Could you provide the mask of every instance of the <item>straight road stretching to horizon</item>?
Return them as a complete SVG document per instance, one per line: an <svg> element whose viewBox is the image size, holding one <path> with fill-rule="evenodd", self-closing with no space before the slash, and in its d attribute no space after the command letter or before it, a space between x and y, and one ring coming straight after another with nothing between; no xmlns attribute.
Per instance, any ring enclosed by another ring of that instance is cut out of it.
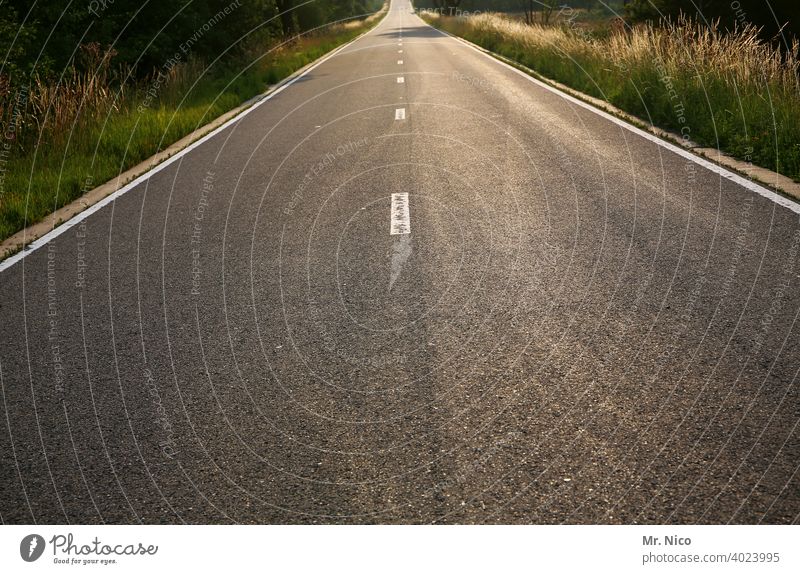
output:
<svg viewBox="0 0 800 574"><path fill-rule="evenodd" d="M4 416L0 438L0 519L6 523L789 523L800 519L799 393L800 223L797 206L754 190L558 94L421 21L406 0L396 0L378 26L165 167L0 270L0 377Z"/></svg>

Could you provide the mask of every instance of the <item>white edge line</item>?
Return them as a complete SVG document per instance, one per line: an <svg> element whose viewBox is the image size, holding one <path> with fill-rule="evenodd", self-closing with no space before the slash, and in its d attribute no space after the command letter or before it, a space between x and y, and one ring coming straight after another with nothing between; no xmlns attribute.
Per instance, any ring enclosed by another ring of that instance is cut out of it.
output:
<svg viewBox="0 0 800 574"><path fill-rule="evenodd" d="M376 26L337 48L310 65L307 69L271 92L237 115L227 121L169 158L160 163L122 187L29 244L20 251L0 262L0 273L1 273L59 236L104 207L139 185L229 127L280 93L313 70L356 42L379 28L386 19L382 19Z"/></svg>
<svg viewBox="0 0 800 574"><path fill-rule="evenodd" d="M713 162L703 158L670 142L664 140L592 105L553 87L546 83L507 63L494 57L489 53L456 36L435 28L422 20L426 25L459 42L496 63L511 70L521 76L539 86L632 132L662 147L696 163L705 168L749 190L758 194L795 213L800 214L800 204L777 193Z"/></svg>

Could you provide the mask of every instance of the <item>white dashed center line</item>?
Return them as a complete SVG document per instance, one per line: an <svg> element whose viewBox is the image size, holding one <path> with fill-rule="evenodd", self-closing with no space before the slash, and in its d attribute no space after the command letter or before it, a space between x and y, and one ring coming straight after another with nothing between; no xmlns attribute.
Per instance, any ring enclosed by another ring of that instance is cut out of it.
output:
<svg viewBox="0 0 800 574"><path fill-rule="evenodd" d="M393 193L391 196L391 208L390 235L401 235L410 234L410 217L408 193Z"/></svg>
<svg viewBox="0 0 800 574"><path fill-rule="evenodd" d="M396 111L395 116L395 120L405 120L406 118L406 112L405 108L397 108Z"/></svg>
<svg viewBox="0 0 800 574"><path fill-rule="evenodd" d="M404 83L404 76L403 78L402 76L397 78L397 83L400 84Z"/></svg>
<svg viewBox="0 0 800 574"><path fill-rule="evenodd" d="M402 65L403 64L403 60L398 60L398 65Z"/></svg>

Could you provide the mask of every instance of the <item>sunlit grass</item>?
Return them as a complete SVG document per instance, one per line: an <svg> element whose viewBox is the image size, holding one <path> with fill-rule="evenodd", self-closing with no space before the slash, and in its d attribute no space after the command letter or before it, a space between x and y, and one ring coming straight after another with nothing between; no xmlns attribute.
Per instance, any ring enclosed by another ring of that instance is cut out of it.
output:
<svg viewBox="0 0 800 574"><path fill-rule="evenodd" d="M619 108L659 126L679 133L704 146L710 146L800 181L800 95L798 45L794 45L791 53L784 54L759 39L756 29L749 25L728 35L714 28L683 20L660 27L641 25L627 30L621 27L602 34L590 34L567 25L550 26L528 25L497 14L485 14L468 17L445 17L429 13L425 18L434 25L520 63L547 77L592 96L604 99Z"/></svg>
<svg viewBox="0 0 800 574"><path fill-rule="evenodd" d="M57 84L34 80L21 101L8 90L0 106L0 126L4 134L11 133L8 125L14 124L13 153L6 158L0 198L0 239L8 237L26 226L41 220L87 191L141 162L219 116L243 103L338 46L354 38L376 23L378 18L372 17L365 20L354 21L266 49L253 46L242 59L208 68L200 61L188 60L172 68L157 90L153 90L154 80L136 85L120 80L125 71L113 71L101 53L90 67L92 73L71 71Z"/></svg>

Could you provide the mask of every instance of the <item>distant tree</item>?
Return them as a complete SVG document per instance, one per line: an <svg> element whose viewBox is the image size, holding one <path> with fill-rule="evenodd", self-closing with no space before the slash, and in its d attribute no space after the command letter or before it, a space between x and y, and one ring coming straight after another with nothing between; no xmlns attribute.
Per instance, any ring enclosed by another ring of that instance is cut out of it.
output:
<svg viewBox="0 0 800 574"><path fill-rule="evenodd" d="M447 10L459 8L463 0L434 0L434 4L436 8Z"/></svg>
<svg viewBox="0 0 800 574"><path fill-rule="evenodd" d="M796 0L629 0L625 7L626 17L631 21L651 21L656 22L666 19L675 19L682 13L700 22L712 22L719 21L722 28L731 29L749 22L762 29L762 37L768 40L781 40L787 48L793 36L800 36L800 1Z"/></svg>
<svg viewBox="0 0 800 574"><path fill-rule="evenodd" d="M107 48L114 46L115 62L130 65L138 76L147 75L164 64L191 41L191 55L212 60L223 53L234 52L245 43L271 37L290 37L334 21L361 15L379 9L383 0L238 0L97 0L93 1L39 0L0 0L0 59L0 76L18 75L21 71L47 74L51 69L54 74L75 64L82 45L92 44Z"/></svg>
<svg viewBox="0 0 800 574"><path fill-rule="evenodd" d="M294 0L276 0L278 10L280 14L280 18L283 36L289 37L295 34L297 29L296 14L294 10Z"/></svg>
<svg viewBox="0 0 800 574"><path fill-rule="evenodd" d="M8 87L9 83L16 83L17 79L30 73L32 64L29 57L35 47L36 35L33 21L23 26L16 10L13 6L8 6L0 12L0 96L4 89ZM49 60L41 63L42 67L49 67Z"/></svg>
<svg viewBox="0 0 800 574"><path fill-rule="evenodd" d="M531 25L535 22L535 11L537 0L518 0L521 8L524 14L524 17L526 24Z"/></svg>
<svg viewBox="0 0 800 574"><path fill-rule="evenodd" d="M538 0L541 5L541 13L540 17L541 23L545 25L549 24L555 9L559 4L559 0Z"/></svg>

